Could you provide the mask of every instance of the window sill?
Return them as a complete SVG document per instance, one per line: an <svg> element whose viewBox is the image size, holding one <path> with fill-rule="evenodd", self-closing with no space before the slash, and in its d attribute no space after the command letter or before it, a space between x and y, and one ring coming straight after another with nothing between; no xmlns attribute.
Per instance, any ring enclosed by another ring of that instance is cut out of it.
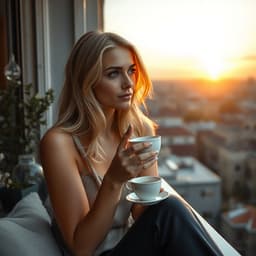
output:
<svg viewBox="0 0 256 256"><path fill-rule="evenodd" d="M198 218L201 222L204 227L208 232L214 241L218 246L224 255L235 256L241 256L223 237L201 216L191 207L194 212ZM181 198L184 200L167 182L163 179L162 186L164 189L172 194L177 196Z"/></svg>

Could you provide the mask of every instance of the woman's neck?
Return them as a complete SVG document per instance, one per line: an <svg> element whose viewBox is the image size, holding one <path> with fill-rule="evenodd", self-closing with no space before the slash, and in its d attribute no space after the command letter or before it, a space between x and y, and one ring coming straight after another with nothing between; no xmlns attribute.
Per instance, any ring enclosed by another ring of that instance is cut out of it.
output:
<svg viewBox="0 0 256 256"><path fill-rule="evenodd" d="M117 134L117 130L116 113L114 111L110 111L112 112L105 113L106 123L106 127L102 132L102 136L111 137L112 137L112 136Z"/></svg>

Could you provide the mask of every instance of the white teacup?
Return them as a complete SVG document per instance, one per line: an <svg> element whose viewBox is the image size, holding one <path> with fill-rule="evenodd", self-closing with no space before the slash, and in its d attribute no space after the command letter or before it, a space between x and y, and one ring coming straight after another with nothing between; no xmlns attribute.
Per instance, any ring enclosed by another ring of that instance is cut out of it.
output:
<svg viewBox="0 0 256 256"><path fill-rule="evenodd" d="M148 201L153 200L159 195L161 187L161 177L149 176L140 176L142 177L137 177L129 180L127 183L127 187L130 191L131 190L142 200Z"/></svg>
<svg viewBox="0 0 256 256"><path fill-rule="evenodd" d="M133 143L136 144L134 143L148 142L152 144L151 148L150 149L150 150L160 152L161 144L161 136L157 135L153 136L147 136L137 137L129 139L130 144L131 143Z"/></svg>

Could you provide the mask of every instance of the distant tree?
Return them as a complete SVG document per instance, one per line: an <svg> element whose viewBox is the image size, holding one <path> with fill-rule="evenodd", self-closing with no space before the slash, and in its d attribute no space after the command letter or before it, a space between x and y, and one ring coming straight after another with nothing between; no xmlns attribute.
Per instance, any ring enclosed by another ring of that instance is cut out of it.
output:
<svg viewBox="0 0 256 256"><path fill-rule="evenodd" d="M201 110L197 109L199 110L191 110L186 112L183 116L184 121L187 122L207 121L217 121L218 116L217 118L216 114L212 113L209 112L204 109L205 110Z"/></svg>
<svg viewBox="0 0 256 256"><path fill-rule="evenodd" d="M251 197L251 191L247 184L246 184L243 182L235 181L232 188L232 196L237 200L243 202L249 202L249 201Z"/></svg>
<svg viewBox="0 0 256 256"><path fill-rule="evenodd" d="M223 103L222 103L219 108L219 112L225 114L231 113L230 114L234 113L238 113L240 110L240 109L236 102L232 101L227 101Z"/></svg>
<svg viewBox="0 0 256 256"><path fill-rule="evenodd" d="M192 110L194 111L190 110L192 111L188 111L184 114L183 118L185 122L192 122L199 121L203 119L203 113L201 111L197 110Z"/></svg>

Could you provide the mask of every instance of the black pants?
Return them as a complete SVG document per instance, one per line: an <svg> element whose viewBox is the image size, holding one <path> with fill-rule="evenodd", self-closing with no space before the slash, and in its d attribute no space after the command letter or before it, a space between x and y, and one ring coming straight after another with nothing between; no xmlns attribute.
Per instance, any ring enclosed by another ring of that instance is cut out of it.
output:
<svg viewBox="0 0 256 256"><path fill-rule="evenodd" d="M134 224L123 238L113 250L103 255L116 256L152 256L156 255L167 256L215 256L223 255L219 250L213 241L192 212L179 198L173 196L157 204L150 206L140 217Z"/></svg>

